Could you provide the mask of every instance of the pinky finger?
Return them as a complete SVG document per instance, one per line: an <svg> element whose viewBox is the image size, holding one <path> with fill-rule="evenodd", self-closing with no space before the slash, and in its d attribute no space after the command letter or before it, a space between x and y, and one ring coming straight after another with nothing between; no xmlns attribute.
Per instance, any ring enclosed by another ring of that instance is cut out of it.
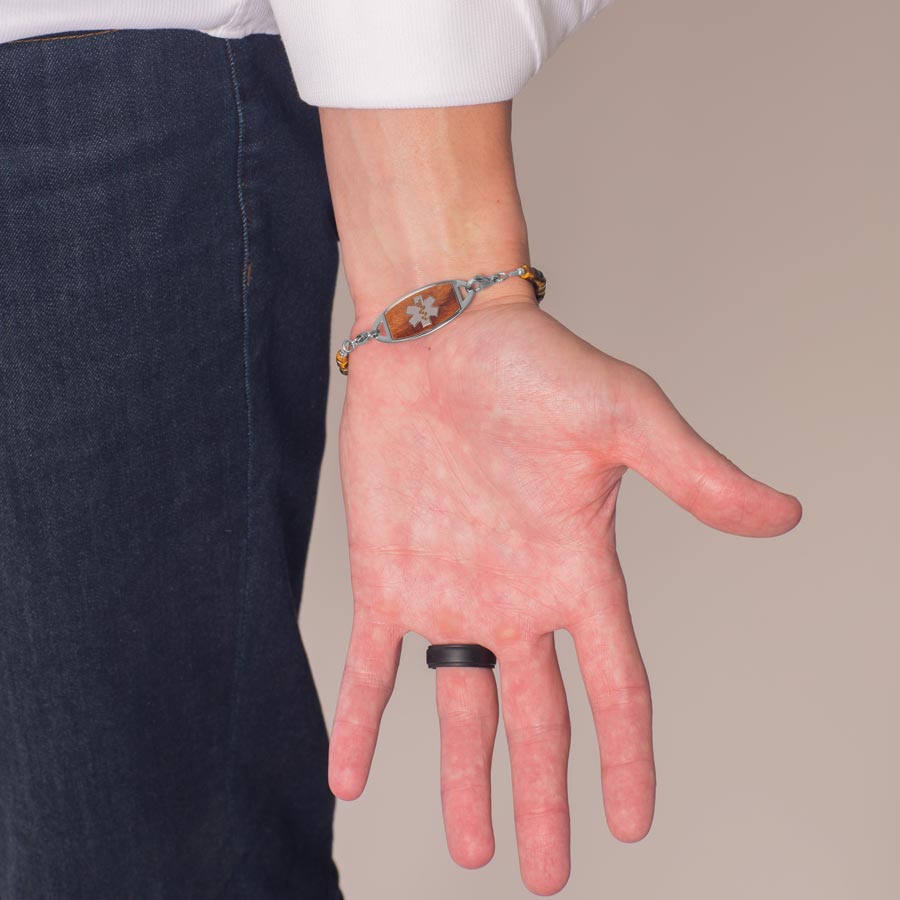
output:
<svg viewBox="0 0 900 900"><path fill-rule="evenodd" d="M363 791L369 775L383 712L392 693L399 664L403 633L400 628L355 618L333 723L329 752L329 787L336 797L346 800L356 799Z"/></svg>

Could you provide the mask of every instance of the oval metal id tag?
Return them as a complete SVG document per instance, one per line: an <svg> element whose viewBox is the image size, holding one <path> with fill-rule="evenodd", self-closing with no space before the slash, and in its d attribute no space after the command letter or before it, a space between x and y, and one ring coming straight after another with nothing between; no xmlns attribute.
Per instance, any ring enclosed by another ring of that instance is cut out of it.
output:
<svg viewBox="0 0 900 900"><path fill-rule="evenodd" d="M372 326L379 331L376 339L383 342L397 342L413 339L436 330L460 314L473 299L475 292L467 288L466 281L455 279L436 282L423 286L399 299L384 310ZM378 328L383 323L384 329Z"/></svg>

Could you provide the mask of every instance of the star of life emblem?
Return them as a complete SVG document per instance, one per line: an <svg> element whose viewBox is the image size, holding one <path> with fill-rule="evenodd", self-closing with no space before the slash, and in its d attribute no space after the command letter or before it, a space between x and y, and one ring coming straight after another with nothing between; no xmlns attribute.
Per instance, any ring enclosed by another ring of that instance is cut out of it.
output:
<svg viewBox="0 0 900 900"><path fill-rule="evenodd" d="M426 297L419 295L413 299L412 305L407 306L406 311L409 317L409 322L411 326L416 327L420 325L427 327L432 324L431 319L438 315L439 311L435 305L437 301L430 294Z"/></svg>

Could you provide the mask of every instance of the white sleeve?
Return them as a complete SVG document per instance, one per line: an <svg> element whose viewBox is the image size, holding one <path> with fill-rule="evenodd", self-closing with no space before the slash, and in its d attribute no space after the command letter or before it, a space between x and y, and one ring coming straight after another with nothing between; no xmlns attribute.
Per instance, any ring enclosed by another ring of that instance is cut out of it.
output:
<svg viewBox="0 0 900 900"><path fill-rule="evenodd" d="M315 106L366 108L437 107L492 102L513 98L568 36L613 0L270 0L302 99Z"/></svg>

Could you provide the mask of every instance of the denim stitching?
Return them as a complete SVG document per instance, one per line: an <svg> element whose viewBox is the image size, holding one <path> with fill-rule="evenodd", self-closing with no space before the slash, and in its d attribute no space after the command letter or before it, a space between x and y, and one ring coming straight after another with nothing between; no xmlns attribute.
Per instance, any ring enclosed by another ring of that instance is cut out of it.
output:
<svg viewBox="0 0 900 900"><path fill-rule="evenodd" d="M107 30L96 31L70 35L62 35L33 37L14 40L8 43L13 44L35 42L46 42L79 39L98 36L115 33L120 29L105 29Z"/></svg>
<svg viewBox="0 0 900 900"><path fill-rule="evenodd" d="M249 569L252 526L252 510L251 497L253 452L249 341L250 337L249 298L249 229L243 177L244 161L245 117L240 92L234 49L230 40L224 40L236 112L238 132L236 182L238 204L240 211L242 231L241 303L243 329L243 365L245 404L247 421L246 434L247 450L245 536L242 552L244 569L240 594L235 657L235 665L232 689L231 718L228 737L228 757L227 784L229 817L231 822L233 847L239 861L243 858L237 839L237 815L234 785L236 749L241 691L241 678L245 662L244 647L249 601Z"/></svg>

